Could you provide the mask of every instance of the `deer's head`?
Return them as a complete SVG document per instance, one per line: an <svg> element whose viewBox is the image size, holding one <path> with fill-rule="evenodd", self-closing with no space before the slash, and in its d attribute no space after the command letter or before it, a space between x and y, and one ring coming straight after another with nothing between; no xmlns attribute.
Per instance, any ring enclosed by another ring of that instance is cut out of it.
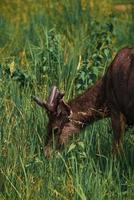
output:
<svg viewBox="0 0 134 200"><path fill-rule="evenodd" d="M51 152L51 146L54 138L55 142L55 146L58 148L63 145L65 141L72 132L76 132L77 128L73 125L71 121L70 122L71 112L72 112L70 106L66 103L65 103L63 99L64 93L62 93L58 90L56 86L53 86L47 101L42 101L38 99L38 98L34 96L32 97L35 102L40 106L45 109L49 120L47 128L47 137L45 143L45 156L48 157L50 156Z"/></svg>

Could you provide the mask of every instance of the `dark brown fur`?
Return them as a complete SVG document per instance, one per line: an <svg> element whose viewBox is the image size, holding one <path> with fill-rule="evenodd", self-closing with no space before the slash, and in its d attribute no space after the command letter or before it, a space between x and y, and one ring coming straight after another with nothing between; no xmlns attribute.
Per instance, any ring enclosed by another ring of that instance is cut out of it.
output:
<svg viewBox="0 0 134 200"><path fill-rule="evenodd" d="M57 146L63 146L71 135L79 132L83 128L92 122L101 119L105 117L110 117L112 122L113 136L114 134L113 144L114 142L113 149L115 152L119 151L121 144L121 139L125 128L125 124L134 124L134 48L125 48L120 50L109 67L106 73L97 83L82 94L74 99L66 103L62 99L63 95L57 89L57 93L53 95L58 96L59 94L59 101L57 101L56 97L51 100L54 102L56 102L53 111L48 109L47 110L49 118L48 131L48 135L47 139L45 143L45 155L48 156L50 155L50 147L52 142L53 134L57 139ZM34 99L37 103L43 107L42 104L38 100ZM50 107L53 105L48 105L44 107ZM50 101L46 103L50 104Z"/></svg>

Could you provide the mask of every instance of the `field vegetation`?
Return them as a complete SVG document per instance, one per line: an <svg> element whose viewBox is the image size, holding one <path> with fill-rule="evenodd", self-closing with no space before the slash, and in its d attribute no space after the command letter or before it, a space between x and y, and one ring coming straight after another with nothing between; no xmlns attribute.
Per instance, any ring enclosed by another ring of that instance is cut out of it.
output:
<svg viewBox="0 0 134 200"><path fill-rule="evenodd" d="M48 119L45 112L31 101L31 95L36 95L43 99L46 98L52 85L56 85L60 90L65 91L65 99L66 101L76 96L92 85L98 79L104 74L115 54L120 48L127 46L131 47L134 46L134 5L132 0L59 0L11 0L1 0L0 3L0 200L110 200L134 200L134 138L133 127L127 127L124 139L124 154L114 160L111 153L112 141L112 132L109 118L90 125L87 129L71 140L62 152L54 151L52 158L48 160L44 157L43 152L44 138L47 133L46 127Z"/></svg>

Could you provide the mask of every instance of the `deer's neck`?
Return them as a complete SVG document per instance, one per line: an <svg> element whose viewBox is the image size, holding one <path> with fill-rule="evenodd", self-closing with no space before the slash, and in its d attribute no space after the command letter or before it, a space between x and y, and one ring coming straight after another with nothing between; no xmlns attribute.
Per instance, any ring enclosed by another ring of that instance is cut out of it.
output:
<svg viewBox="0 0 134 200"><path fill-rule="evenodd" d="M72 112L71 117L71 119L77 122L88 124L86 123L90 122L101 119L102 118L107 117L109 116L109 112L105 101L105 90L104 83L103 79L100 79L95 85L79 96L69 102Z"/></svg>

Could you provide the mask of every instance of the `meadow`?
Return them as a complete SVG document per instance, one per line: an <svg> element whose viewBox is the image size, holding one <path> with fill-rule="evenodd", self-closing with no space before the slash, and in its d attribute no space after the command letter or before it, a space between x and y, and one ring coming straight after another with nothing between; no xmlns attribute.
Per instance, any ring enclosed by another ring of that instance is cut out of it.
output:
<svg viewBox="0 0 134 200"><path fill-rule="evenodd" d="M134 200L134 127L127 127L124 137L124 153L116 158L111 155L112 143L112 132L110 119L105 119L90 125L76 137L69 141L64 150L61 152L54 151L53 156L49 160L45 158L43 152L44 142L47 132L46 127L48 119L46 113L31 100L31 95L35 95L43 99L47 97L52 85L56 85L60 90L65 91L65 101L73 98L95 83L105 72L117 51L125 46L134 47L134 5L132 0L72 0L37 0L11 0L1 0L0 3L0 200L110 200Z"/></svg>

